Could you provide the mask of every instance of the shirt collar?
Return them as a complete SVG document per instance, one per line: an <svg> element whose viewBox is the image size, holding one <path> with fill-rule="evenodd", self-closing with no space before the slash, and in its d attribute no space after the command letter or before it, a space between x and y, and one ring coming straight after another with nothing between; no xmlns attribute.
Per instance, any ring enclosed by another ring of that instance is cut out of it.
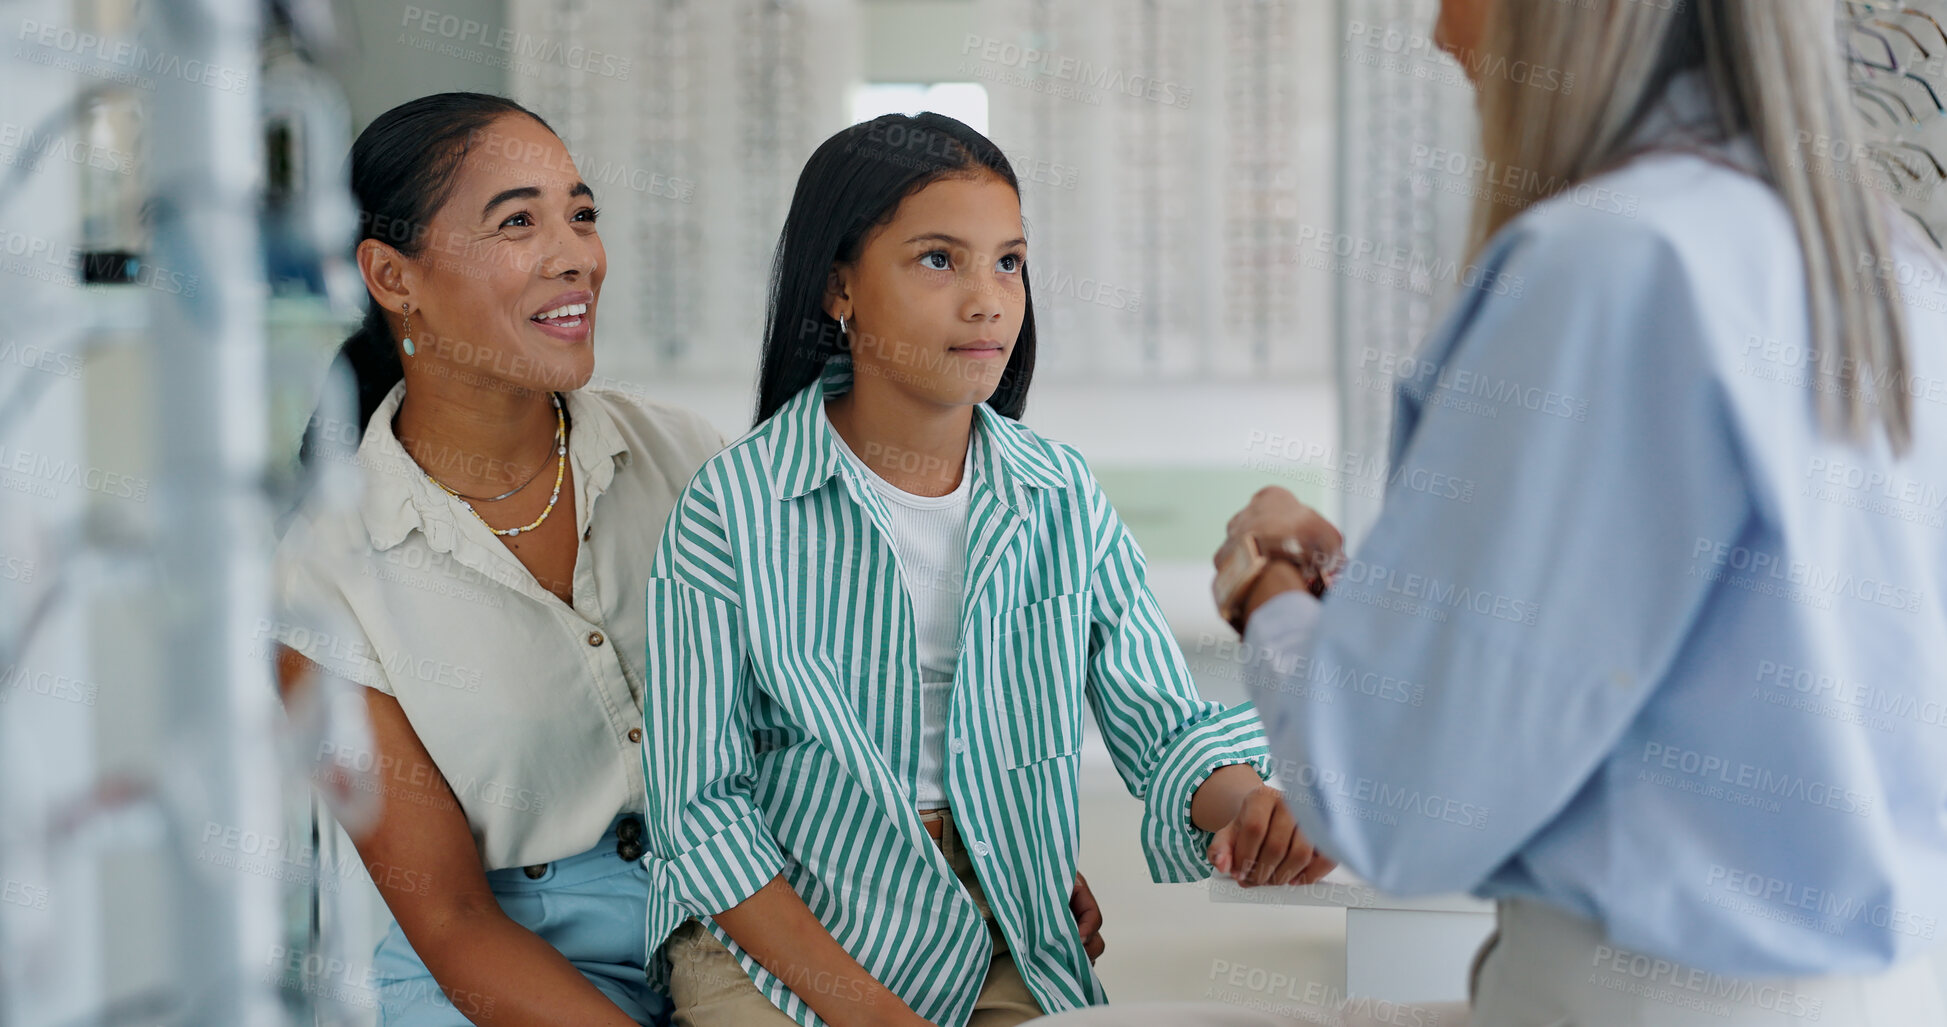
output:
<svg viewBox="0 0 1947 1027"><path fill-rule="evenodd" d="M824 409L827 400L850 390L853 379L851 357L841 354L828 359L819 380L807 386L784 405L770 420L770 454L773 482L779 501L789 502L813 492L841 472L845 462ZM988 481L1002 501L1018 509L1024 488L1066 488L1070 483L1069 475L1052 460L1024 427L982 403L976 405L968 462L969 472Z"/></svg>
<svg viewBox="0 0 1947 1027"><path fill-rule="evenodd" d="M450 553L458 534L457 517L469 515L456 499L430 480L402 446L391 425L405 393L405 382L396 383L369 420L357 453L357 464L365 470L360 512L374 548L382 552L402 542L415 528L423 532L433 550ZM612 483L617 466L628 462L632 456L614 420L600 399L579 390L562 393L570 423L569 459L582 502L578 504L578 515L585 518L592 503Z"/></svg>

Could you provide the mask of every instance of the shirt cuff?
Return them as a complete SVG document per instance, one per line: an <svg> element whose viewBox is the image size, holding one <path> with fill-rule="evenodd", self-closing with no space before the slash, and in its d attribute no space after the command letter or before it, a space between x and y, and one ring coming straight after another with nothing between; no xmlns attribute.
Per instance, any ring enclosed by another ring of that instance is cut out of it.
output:
<svg viewBox="0 0 1947 1027"><path fill-rule="evenodd" d="M1322 608L1320 600L1303 590L1291 590L1277 595L1260 605L1246 624L1245 641L1254 648L1267 647L1293 655L1302 654L1307 650Z"/></svg>
<svg viewBox="0 0 1947 1027"><path fill-rule="evenodd" d="M274 641L294 651L336 677L391 695L395 693L380 664L370 656L369 645L361 639L354 640L281 622L270 635Z"/></svg>
<svg viewBox="0 0 1947 1027"><path fill-rule="evenodd" d="M644 859L656 888L665 899L692 917L712 916L741 904L779 875L785 862L782 852L759 812L753 811L684 852L665 859L652 856Z"/></svg>
<svg viewBox="0 0 1947 1027"><path fill-rule="evenodd" d="M1254 708L1249 703L1230 708L1186 730L1159 765L1147 800L1144 821L1145 854L1155 883L1186 883L1206 879L1215 871L1206 854L1214 835L1195 826L1190 813L1196 792L1218 768L1238 763L1251 765L1263 779L1271 776L1271 754Z"/></svg>

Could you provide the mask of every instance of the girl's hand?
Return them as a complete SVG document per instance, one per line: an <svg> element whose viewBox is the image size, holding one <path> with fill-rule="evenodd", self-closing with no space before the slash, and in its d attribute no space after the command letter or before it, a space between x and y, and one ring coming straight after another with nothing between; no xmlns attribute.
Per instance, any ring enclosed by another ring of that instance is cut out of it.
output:
<svg viewBox="0 0 1947 1027"><path fill-rule="evenodd" d="M1230 874L1242 887L1315 883L1337 866L1312 846L1289 813L1279 790L1263 784L1246 796L1234 820L1217 831L1207 855L1219 872Z"/></svg>
<svg viewBox="0 0 1947 1027"><path fill-rule="evenodd" d="M1069 907L1077 920L1077 927L1082 939L1086 953L1091 963L1095 962L1105 949L1106 945L1100 934L1103 918L1100 908L1084 877L1077 873Z"/></svg>

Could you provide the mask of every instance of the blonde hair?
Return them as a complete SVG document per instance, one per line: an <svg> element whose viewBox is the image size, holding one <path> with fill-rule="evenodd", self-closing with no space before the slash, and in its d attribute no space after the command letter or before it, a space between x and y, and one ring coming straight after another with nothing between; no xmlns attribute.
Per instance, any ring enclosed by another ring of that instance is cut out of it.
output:
<svg viewBox="0 0 1947 1027"><path fill-rule="evenodd" d="M1909 373L1905 311L1896 284L1874 278L1891 252L1890 204L1875 196L1860 177L1804 158L1800 141L1813 138L1859 151L1862 134L1853 112L1833 0L1492 0L1482 48L1495 62L1484 69L1523 68L1522 75L1477 73L1483 156L1501 167L1521 169L1521 188L1486 190L1475 212L1476 249L1527 207L1630 160L1633 135L1675 76L1692 68L1705 74L1716 103L1716 127L1725 139L1748 133L1766 160L1766 176L1796 223L1805 261L1814 367L1837 381L1817 391L1825 424L1858 441L1883 428L1896 453L1911 444L1912 403L1902 384Z"/></svg>

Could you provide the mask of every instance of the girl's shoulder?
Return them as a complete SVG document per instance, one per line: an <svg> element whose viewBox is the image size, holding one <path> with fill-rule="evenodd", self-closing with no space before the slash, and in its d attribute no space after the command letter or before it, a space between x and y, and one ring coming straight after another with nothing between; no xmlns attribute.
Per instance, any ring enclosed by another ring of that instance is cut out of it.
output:
<svg viewBox="0 0 1947 1027"><path fill-rule="evenodd" d="M1068 491L1085 493L1095 489L1095 480L1083 454L1073 445L1044 435L1028 425L983 408L984 422L1007 457L1032 475L1051 479L1049 483Z"/></svg>

